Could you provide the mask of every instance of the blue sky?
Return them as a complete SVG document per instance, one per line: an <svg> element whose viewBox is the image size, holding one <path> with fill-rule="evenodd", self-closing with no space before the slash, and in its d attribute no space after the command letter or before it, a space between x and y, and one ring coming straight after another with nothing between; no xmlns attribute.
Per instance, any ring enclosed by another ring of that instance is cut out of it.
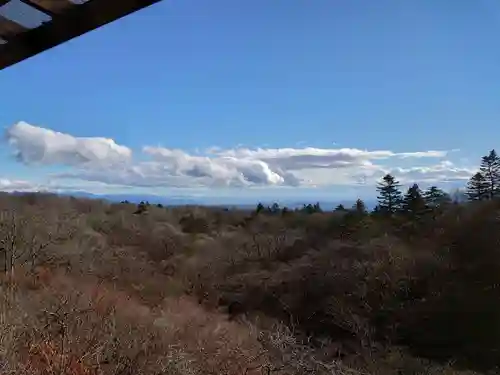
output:
<svg viewBox="0 0 500 375"><path fill-rule="evenodd" d="M461 185L474 169L481 155L496 147L500 132L500 51L497 40L500 33L500 4L495 0L446 0L442 1L350 0L214 0L202 2L191 0L167 0L0 72L3 93L0 120L7 134L0 158L4 188L45 187L58 190L81 189L93 192L117 192L132 191L216 195L323 196L354 197L372 192L375 181L389 171L405 183Z"/></svg>

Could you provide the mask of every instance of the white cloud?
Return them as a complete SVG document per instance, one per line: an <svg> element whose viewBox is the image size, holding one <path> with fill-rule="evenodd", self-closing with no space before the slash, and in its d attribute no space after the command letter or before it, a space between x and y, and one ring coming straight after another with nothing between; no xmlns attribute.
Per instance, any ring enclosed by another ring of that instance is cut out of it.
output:
<svg viewBox="0 0 500 375"><path fill-rule="evenodd" d="M71 172L60 177L82 178L88 180L131 186L156 187L232 187L259 186L304 186L315 187L333 185L346 185L373 184L385 174L390 172L409 180L413 178L417 181L427 181L440 178L445 181L465 177L469 171L444 162L428 166L416 166L407 168L389 167L376 163L382 159L397 159L401 154L384 151L365 151L354 149L327 150L309 149L261 149L256 152L249 150L218 150L203 156L191 155L183 151L157 147L145 147L142 151L153 159L148 161L124 166L110 171L106 169L90 169ZM424 152L402 154L404 158L440 157L446 153Z"/></svg>
<svg viewBox="0 0 500 375"><path fill-rule="evenodd" d="M39 185L29 181L21 180L16 180L5 178L0 178L0 191L12 192L15 191L36 191L40 189Z"/></svg>
<svg viewBox="0 0 500 375"><path fill-rule="evenodd" d="M416 152L412 152L396 153L393 155L402 158L442 158L447 156L450 152L458 151L460 150L442 151L431 150L431 151Z"/></svg>
<svg viewBox="0 0 500 375"><path fill-rule="evenodd" d="M411 158L441 158L447 155L448 151L428 151L397 153L386 150L380 150L370 151L351 148L329 149L309 148L254 149L248 149L244 148L229 150L215 151L214 154L221 157L247 158L260 160L272 165L291 170L322 168L340 168L360 166L364 166L368 164L370 160L387 159L392 157Z"/></svg>
<svg viewBox="0 0 500 375"><path fill-rule="evenodd" d="M173 176L182 176L189 177L196 180L211 180L214 185L234 185L238 186L253 185L268 185L295 184L299 182L291 175L276 168L272 169L269 164L262 160L254 158L230 156L193 156L179 150L173 150L157 147L144 147L143 152L153 157L156 162L156 167L161 166L163 171L167 171ZM146 166L149 170L152 164L147 164Z"/></svg>
<svg viewBox="0 0 500 375"><path fill-rule="evenodd" d="M27 164L54 164L69 165L102 164L108 165L130 161L132 153L129 148L117 144L111 139L97 137L93 138L78 137L31 125L25 122L20 122L8 128L5 135L10 145L15 149L17 159Z"/></svg>
<svg viewBox="0 0 500 375"><path fill-rule="evenodd" d="M435 165L422 167L402 168L394 168L389 172L398 177L401 182L411 182L415 181L422 182L438 183L462 181L466 181L476 172L474 168L459 167L454 165L451 161L444 161Z"/></svg>
<svg viewBox="0 0 500 375"><path fill-rule="evenodd" d="M18 159L28 164L56 164L70 166L68 170L51 176L56 181L68 180L101 183L113 186L141 187L146 188L251 187L292 186L316 187L335 185L349 186L362 184L367 185L373 184L386 173L392 173L403 182L408 181L422 182L427 181L456 181L468 178L472 172L469 168L459 167L442 159L448 155L448 151L395 152L388 150L364 150L353 148L259 148L255 149L243 148L227 149L213 148L203 153L189 153L183 150L146 146L141 150L146 160L138 161L132 159L132 152L128 147L116 144L114 140L103 138L80 138L20 122L7 129L7 139L18 155Z"/></svg>

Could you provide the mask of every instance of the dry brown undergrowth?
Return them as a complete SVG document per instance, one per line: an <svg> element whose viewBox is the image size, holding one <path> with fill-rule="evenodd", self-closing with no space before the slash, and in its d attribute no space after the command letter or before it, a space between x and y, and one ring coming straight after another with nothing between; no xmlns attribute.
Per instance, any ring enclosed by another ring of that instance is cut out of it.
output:
<svg viewBox="0 0 500 375"><path fill-rule="evenodd" d="M439 323L437 307L455 308L447 303L450 297L459 298L450 280L470 294L458 301L461 305L472 295L478 303L493 303L492 294L476 292L497 282L493 229L498 229L498 208L493 206L451 210L420 227L385 222L369 217L344 219L331 213L258 215L249 212L199 208L166 209L151 206L139 215L135 206L41 195L13 197L0 194L0 262L1 266L0 374L159 374L369 374L376 375L459 374L456 363L445 356L442 365L410 355L446 332L441 325L423 335L422 326ZM495 347L495 335L474 336L464 327L448 346L458 345L471 337L487 359L493 358L486 349ZM465 314L462 320L472 328L474 316ZM472 353L452 349L465 360ZM492 328L496 320L488 316L486 321ZM480 283L468 283L471 277L479 278ZM411 231L413 242L404 238ZM482 256L470 257L474 251Z"/></svg>

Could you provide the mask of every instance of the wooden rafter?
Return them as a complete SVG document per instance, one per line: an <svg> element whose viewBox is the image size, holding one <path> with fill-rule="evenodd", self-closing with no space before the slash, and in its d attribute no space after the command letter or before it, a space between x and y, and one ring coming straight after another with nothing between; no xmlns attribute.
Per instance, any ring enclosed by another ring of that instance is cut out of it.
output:
<svg viewBox="0 0 500 375"><path fill-rule="evenodd" d="M67 0L56 0L58 1L50 0L19 0L22 2L30 6L35 9L44 13L52 17L56 16L56 15L60 14L71 7L76 5Z"/></svg>
<svg viewBox="0 0 500 375"><path fill-rule="evenodd" d="M45 13L59 14L70 9L79 6L67 0L20 0L25 3Z"/></svg>
<svg viewBox="0 0 500 375"><path fill-rule="evenodd" d="M51 21L43 24L37 28L25 30L7 37L3 37L0 30L0 36L9 42L5 44L0 44L0 69L10 66L49 49L59 45L141 9L156 3L162 0L91 0L80 5L73 4L66 0L22 0L32 6L36 3L36 9L43 11L52 17ZM0 6L8 2L8 0L0 0Z"/></svg>
<svg viewBox="0 0 500 375"><path fill-rule="evenodd" d="M23 26L19 24L0 15L0 37L5 40L9 41L13 39L18 35L29 30Z"/></svg>

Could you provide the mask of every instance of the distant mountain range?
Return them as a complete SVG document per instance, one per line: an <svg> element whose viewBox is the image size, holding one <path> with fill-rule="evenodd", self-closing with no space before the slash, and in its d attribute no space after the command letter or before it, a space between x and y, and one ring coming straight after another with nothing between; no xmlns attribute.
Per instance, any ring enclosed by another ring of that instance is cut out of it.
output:
<svg viewBox="0 0 500 375"><path fill-rule="evenodd" d="M186 206L190 205L205 206L217 206L222 207L247 209L254 208L259 202L266 206L271 206L275 201L271 199L267 199L251 201L248 199L242 199L226 197L197 197L175 196L165 196L150 194L94 194L83 191L66 191L57 195L104 200L112 202L118 202L127 201L137 204L142 201L154 204L161 204L167 206ZM303 200L298 197L279 200L278 202L282 207L295 208L299 208L304 205L311 204L318 202L323 210L332 210L340 204L344 205L347 208L352 207L356 199L347 200L349 199L329 200L322 199L316 200ZM452 198L459 202L466 202L467 198L463 191L453 191ZM364 200L366 207L370 210L374 208L378 202L374 198ZM13 194L25 194L22 192L13 192Z"/></svg>
<svg viewBox="0 0 500 375"><path fill-rule="evenodd" d="M205 204L200 200L188 197L170 197L148 194L94 194L82 191L68 191L63 193L59 193L59 195L71 196L75 197L105 200L115 202L128 201L132 203L138 203L142 201L153 204L176 205L174 206L185 205L192 205Z"/></svg>
<svg viewBox="0 0 500 375"><path fill-rule="evenodd" d="M222 197L218 198L208 197L193 197L165 196L142 194L93 194L81 191L68 191L59 195L105 200L115 202L128 201L132 203L138 203L142 201L154 204L162 204L168 206L183 206L190 205L217 206L241 208L253 208L259 203L259 199L254 202L246 200L238 200L238 198L232 198ZM341 200L337 201L331 200L319 200L320 205L325 210L332 210L341 203L346 207L351 207L354 203L355 199L350 200ZM313 204L319 201L318 200L308 201L304 201L299 198L293 198L279 201L280 206L285 206L291 208L297 208L309 203ZM376 200L366 200L365 203L368 209L372 209L376 204ZM272 205L275 201L269 199L265 199L260 201L263 205Z"/></svg>

